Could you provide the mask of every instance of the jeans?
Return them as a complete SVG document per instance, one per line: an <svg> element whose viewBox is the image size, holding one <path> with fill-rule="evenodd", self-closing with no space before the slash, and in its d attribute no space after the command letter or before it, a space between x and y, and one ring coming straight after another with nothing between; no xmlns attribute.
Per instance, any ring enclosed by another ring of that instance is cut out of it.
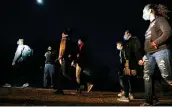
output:
<svg viewBox="0 0 172 107"><path fill-rule="evenodd" d="M51 86L54 86L54 77L55 69L53 64L45 64L44 71L44 85L43 83L44 87L47 87L48 85L48 78L50 75Z"/></svg>
<svg viewBox="0 0 172 107"><path fill-rule="evenodd" d="M124 87L124 81L127 81L125 83L129 85L126 86L129 86L125 88L128 88L129 88L129 92L132 93L132 90L130 80L130 76L124 75L119 75L119 82L121 87L123 91L127 89L123 89L126 87Z"/></svg>
<svg viewBox="0 0 172 107"><path fill-rule="evenodd" d="M143 79L144 77L145 93L145 97L146 103L148 103L152 104L153 102L153 97L154 95L153 90L154 92L153 88L153 84L152 81L154 81L152 77L153 77L155 66L157 64L159 69L161 73L162 78L168 83L170 84L171 80L171 73L170 56L170 51L168 49L164 49L164 50L159 51L152 54L147 53L145 58L144 69L144 74Z"/></svg>
<svg viewBox="0 0 172 107"><path fill-rule="evenodd" d="M130 76L128 75L124 75L122 80L123 82L123 87L124 85L123 91L124 89L124 95L125 97L129 97L129 92L130 94L132 90L131 89Z"/></svg>

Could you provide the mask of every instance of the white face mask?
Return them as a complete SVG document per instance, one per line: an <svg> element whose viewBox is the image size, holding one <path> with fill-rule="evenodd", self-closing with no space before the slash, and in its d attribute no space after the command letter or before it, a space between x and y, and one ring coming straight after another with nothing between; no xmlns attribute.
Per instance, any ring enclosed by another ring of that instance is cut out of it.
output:
<svg viewBox="0 0 172 107"><path fill-rule="evenodd" d="M143 16L141 17L145 20L150 20L150 14L148 10L144 9L143 12Z"/></svg>
<svg viewBox="0 0 172 107"><path fill-rule="evenodd" d="M122 50L122 47L118 46L117 47L118 50Z"/></svg>
<svg viewBox="0 0 172 107"><path fill-rule="evenodd" d="M17 41L18 46L19 45L23 45L24 44L20 41Z"/></svg>
<svg viewBox="0 0 172 107"><path fill-rule="evenodd" d="M124 35L123 39L124 37L124 40L128 40L129 39L128 35Z"/></svg>
<svg viewBox="0 0 172 107"><path fill-rule="evenodd" d="M81 41L78 41L78 45L82 44L81 43Z"/></svg>

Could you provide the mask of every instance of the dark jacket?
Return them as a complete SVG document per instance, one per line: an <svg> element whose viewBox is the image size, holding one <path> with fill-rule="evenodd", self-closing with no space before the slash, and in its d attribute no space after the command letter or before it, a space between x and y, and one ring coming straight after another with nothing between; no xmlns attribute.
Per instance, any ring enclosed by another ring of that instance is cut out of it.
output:
<svg viewBox="0 0 172 107"><path fill-rule="evenodd" d="M147 31L146 30L145 39L145 47L144 45L145 52L151 53L156 52L161 50L171 48L169 47L170 45L170 39L169 39L172 34L172 31L170 26L167 20L163 17L158 17L153 21L151 22L149 27ZM158 49L155 49L151 44L151 42L155 42L157 45Z"/></svg>
<svg viewBox="0 0 172 107"><path fill-rule="evenodd" d="M123 49L119 51L119 60L120 58L119 62L120 60L119 64L120 62L119 69L122 74L124 67L125 69L125 64L127 59L126 58L125 50L124 49L126 48L123 48Z"/></svg>
<svg viewBox="0 0 172 107"><path fill-rule="evenodd" d="M129 68L132 70L136 69L136 68L138 65L138 61L141 60L143 55L142 54L141 45L139 39L136 37L130 37L129 40L126 41L125 45L126 55L126 59L130 60L129 61Z"/></svg>

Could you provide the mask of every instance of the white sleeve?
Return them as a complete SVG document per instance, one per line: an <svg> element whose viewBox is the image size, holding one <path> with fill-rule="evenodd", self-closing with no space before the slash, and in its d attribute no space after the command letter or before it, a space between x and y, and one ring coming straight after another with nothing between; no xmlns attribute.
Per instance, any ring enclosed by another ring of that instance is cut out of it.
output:
<svg viewBox="0 0 172 107"><path fill-rule="evenodd" d="M19 57L20 57L23 47L24 46L18 46L16 51L15 54L13 61L14 62L16 62Z"/></svg>
<svg viewBox="0 0 172 107"><path fill-rule="evenodd" d="M27 56L27 55L31 55L29 54L33 51L32 50L29 46L25 45L24 46L23 54Z"/></svg>
<svg viewBox="0 0 172 107"><path fill-rule="evenodd" d="M46 57L47 53L47 51L44 56Z"/></svg>

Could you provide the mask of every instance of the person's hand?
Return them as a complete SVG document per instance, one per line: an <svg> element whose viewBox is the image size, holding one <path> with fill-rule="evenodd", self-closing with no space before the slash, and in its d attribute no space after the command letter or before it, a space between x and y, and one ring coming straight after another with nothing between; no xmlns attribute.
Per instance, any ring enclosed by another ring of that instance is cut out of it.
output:
<svg viewBox="0 0 172 107"><path fill-rule="evenodd" d="M62 65L62 59L59 59L59 64Z"/></svg>
<svg viewBox="0 0 172 107"><path fill-rule="evenodd" d="M12 66L16 65L15 64L15 62L12 62Z"/></svg>
<svg viewBox="0 0 172 107"><path fill-rule="evenodd" d="M131 70L131 75L136 76L137 73L136 70Z"/></svg>
<svg viewBox="0 0 172 107"><path fill-rule="evenodd" d="M73 60L71 63L71 66L75 67L75 64Z"/></svg>
<svg viewBox="0 0 172 107"><path fill-rule="evenodd" d="M169 79L168 83L171 87L172 85L172 81L170 80Z"/></svg>
<svg viewBox="0 0 172 107"><path fill-rule="evenodd" d="M156 50L157 48L157 44L154 42L152 42L151 44Z"/></svg>
<svg viewBox="0 0 172 107"><path fill-rule="evenodd" d="M143 65L144 63L144 61L143 60L139 60L138 63L139 65Z"/></svg>
<svg viewBox="0 0 172 107"><path fill-rule="evenodd" d="M68 57L71 58L71 55L69 53Z"/></svg>

